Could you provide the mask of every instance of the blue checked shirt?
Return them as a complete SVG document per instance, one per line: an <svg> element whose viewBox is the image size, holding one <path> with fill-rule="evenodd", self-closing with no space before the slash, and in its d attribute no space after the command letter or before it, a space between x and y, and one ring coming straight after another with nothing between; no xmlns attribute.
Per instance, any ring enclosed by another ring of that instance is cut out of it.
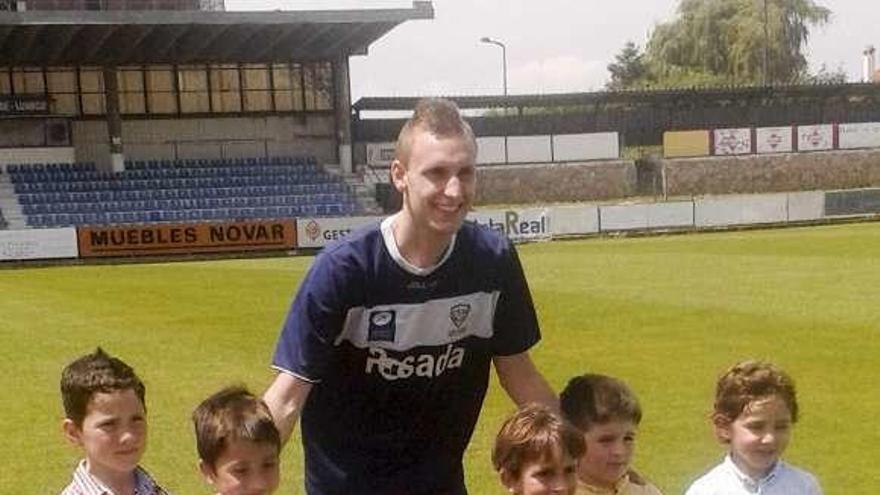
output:
<svg viewBox="0 0 880 495"><path fill-rule="evenodd" d="M60 495L117 495L100 480L91 475L88 471L85 458L78 465L73 474L73 478L70 484L62 491ZM146 471L139 467L134 471L135 479L135 488L134 495L170 495L166 491L159 486Z"/></svg>

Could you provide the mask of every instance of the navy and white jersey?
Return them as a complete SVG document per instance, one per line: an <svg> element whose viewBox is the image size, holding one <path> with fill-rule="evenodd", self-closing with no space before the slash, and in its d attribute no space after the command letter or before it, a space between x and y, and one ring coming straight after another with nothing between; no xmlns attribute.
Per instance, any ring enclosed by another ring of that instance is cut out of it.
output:
<svg viewBox="0 0 880 495"><path fill-rule="evenodd" d="M314 383L302 412L301 426L305 457L305 490L311 495L394 494L418 495L465 494L462 461L486 393L492 356L514 355L526 351L540 339L536 315L517 254L510 241L487 228L465 221L438 265L424 270L413 266L401 257L391 231L392 218L354 233L319 254L301 286L288 315L273 357L274 368Z"/></svg>

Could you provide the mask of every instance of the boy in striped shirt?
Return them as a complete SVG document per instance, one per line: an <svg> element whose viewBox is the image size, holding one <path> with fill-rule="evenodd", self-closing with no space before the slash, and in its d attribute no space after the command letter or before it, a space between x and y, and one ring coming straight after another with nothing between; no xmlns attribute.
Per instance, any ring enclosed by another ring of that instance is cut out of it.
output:
<svg viewBox="0 0 880 495"><path fill-rule="evenodd" d="M84 456L74 471L71 483L62 491L61 495L168 495L138 464L146 448L147 429L145 405L145 387L129 365L98 348L95 352L81 357L69 364L62 372L61 393L66 416L63 422L63 431L68 441L82 449Z"/></svg>

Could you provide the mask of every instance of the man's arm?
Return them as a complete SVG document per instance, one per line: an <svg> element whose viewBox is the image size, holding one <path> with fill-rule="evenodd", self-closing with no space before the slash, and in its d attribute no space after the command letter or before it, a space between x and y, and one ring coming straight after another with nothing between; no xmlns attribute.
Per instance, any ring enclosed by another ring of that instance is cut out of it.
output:
<svg viewBox="0 0 880 495"><path fill-rule="evenodd" d="M501 385L512 400L520 407L530 403L540 403L549 406L555 410L559 411L559 402L557 396L534 365L527 351L509 356L494 356L493 361Z"/></svg>
<svg viewBox="0 0 880 495"><path fill-rule="evenodd" d="M273 382L263 395L263 399L266 403L272 415L281 437L282 447L287 441L291 435L312 387L312 383L284 372L279 372Z"/></svg>

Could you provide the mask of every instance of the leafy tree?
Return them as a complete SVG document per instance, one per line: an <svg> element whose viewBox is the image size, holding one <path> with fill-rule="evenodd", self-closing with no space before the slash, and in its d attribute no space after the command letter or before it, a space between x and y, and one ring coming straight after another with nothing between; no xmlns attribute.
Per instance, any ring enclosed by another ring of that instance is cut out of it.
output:
<svg viewBox="0 0 880 495"><path fill-rule="evenodd" d="M646 77L648 73L643 54L635 43L631 41L627 41L620 53L615 56L615 61L606 67L611 75L610 81L606 84L606 88L610 90L624 89L636 85Z"/></svg>
<svg viewBox="0 0 880 495"><path fill-rule="evenodd" d="M838 66L834 71L829 71L826 65L822 64L818 71L814 74L808 77L807 82L811 84L842 84L847 82L847 75L842 66Z"/></svg>
<svg viewBox="0 0 880 495"><path fill-rule="evenodd" d="M812 0L681 0L678 7L676 19L656 26L639 61L644 70L641 76L630 79L619 78L611 68L630 67L623 63L637 58L628 52L629 42L617 57L617 63L609 65L612 77L608 87L641 87L646 86L665 87L728 84L803 83L812 81L814 77L807 72L807 61L803 51L808 42L811 28L825 25L830 19L831 11ZM765 49L767 59L766 74L764 68Z"/></svg>

